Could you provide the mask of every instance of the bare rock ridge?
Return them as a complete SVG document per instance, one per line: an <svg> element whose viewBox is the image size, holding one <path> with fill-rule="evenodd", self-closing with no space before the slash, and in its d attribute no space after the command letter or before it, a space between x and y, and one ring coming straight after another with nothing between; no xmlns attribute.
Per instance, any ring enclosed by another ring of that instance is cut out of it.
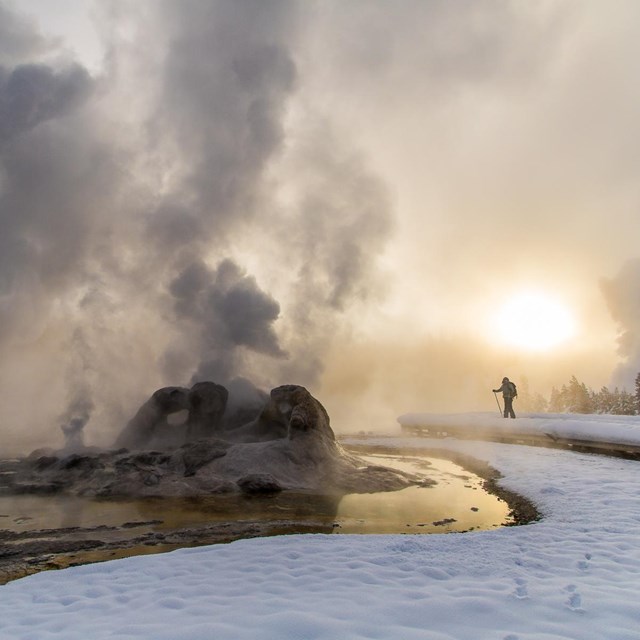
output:
<svg viewBox="0 0 640 640"><path fill-rule="evenodd" d="M211 382L199 382L191 388L169 387L157 390L121 431L110 451L56 452L46 456L36 451L15 465L12 472L0 475L0 491L15 493L61 493L98 497L195 496L227 492L266 493L283 490L307 491L319 494L339 494L397 490L413 484L425 484L425 478L378 466L372 466L345 451L336 440L326 409L304 387L293 385L278 386L268 395L246 386L243 403L235 400L224 386Z"/></svg>

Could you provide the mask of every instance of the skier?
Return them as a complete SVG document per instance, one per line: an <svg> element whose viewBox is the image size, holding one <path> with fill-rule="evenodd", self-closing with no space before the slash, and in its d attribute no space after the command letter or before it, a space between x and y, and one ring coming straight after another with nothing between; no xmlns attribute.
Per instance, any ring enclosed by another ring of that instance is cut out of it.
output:
<svg viewBox="0 0 640 640"><path fill-rule="evenodd" d="M502 384L498 389L493 390L494 393L502 392L504 403L504 418L510 417L515 418L516 417L513 409L513 399L517 397L517 389L515 384L506 377L503 377Z"/></svg>

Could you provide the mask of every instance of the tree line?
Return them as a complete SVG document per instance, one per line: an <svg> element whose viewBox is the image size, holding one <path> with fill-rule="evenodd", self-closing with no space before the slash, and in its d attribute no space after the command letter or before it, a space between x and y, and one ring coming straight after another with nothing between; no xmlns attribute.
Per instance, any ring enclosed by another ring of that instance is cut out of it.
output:
<svg viewBox="0 0 640 640"><path fill-rule="evenodd" d="M567 384L563 384L560 388L552 387L549 399L536 392L530 391L527 379L522 378L518 387L518 402L520 410L527 412L569 413L592 414L640 415L640 372L635 378L635 391L632 393L616 387L612 390L604 385L599 391L595 391L573 376Z"/></svg>

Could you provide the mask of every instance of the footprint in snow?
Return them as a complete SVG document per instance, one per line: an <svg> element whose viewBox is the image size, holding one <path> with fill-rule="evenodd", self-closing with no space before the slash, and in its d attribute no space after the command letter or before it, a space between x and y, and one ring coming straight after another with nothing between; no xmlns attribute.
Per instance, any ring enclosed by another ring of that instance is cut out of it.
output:
<svg viewBox="0 0 640 640"><path fill-rule="evenodd" d="M519 578L515 578L516 587L513 593L514 596L519 599L525 599L530 597L528 593L526 580Z"/></svg>
<svg viewBox="0 0 640 640"><path fill-rule="evenodd" d="M545 494L556 495L564 495L565 493L563 490L557 487L553 486L548 486L541 489L541 493Z"/></svg>
<svg viewBox="0 0 640 640"><path fill-rule="evenodd" d="M581 596L577 590L577 586L573 584L569 584L563 590L569 594L568 600L564 602L566 607L573 611L580 612L585 612L581 605Z"/></svg>
<svg viewBox="0 0 640 640"><path fill-rule="evenodd" d="M590 561L592 557L592 555L588 553L584 554L585 559L577 562L577 566L579 570L585 571L589 569L590 565Z"/></svg>

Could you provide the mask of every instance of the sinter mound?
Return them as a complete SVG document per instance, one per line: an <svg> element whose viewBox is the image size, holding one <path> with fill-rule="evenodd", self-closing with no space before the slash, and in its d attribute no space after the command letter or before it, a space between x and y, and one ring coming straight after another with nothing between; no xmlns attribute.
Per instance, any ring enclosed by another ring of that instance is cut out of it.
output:
<svg viewBox="0 0 640 640"><path fill-rule="evenodd" d="M309 491L322 494L360 493L397 490L413 484L425 484L425 478L387 468L370 465L344 450L336 441L326 409L302 386L292 385L278 386L268 395L254 389L250 399L242 404L230 403L227 388L213 382L199 382L191 388L169 387L156 391L122 430L111 449L106 451L85 450L53 452L43 456L40 450L19 461L11 473L2 475L0 488L9 493L64 493L72 495L105 497L198 496L226 492L265 493L283 490ZM187 418L175 425L171 417L185 412Z"/></svg>

